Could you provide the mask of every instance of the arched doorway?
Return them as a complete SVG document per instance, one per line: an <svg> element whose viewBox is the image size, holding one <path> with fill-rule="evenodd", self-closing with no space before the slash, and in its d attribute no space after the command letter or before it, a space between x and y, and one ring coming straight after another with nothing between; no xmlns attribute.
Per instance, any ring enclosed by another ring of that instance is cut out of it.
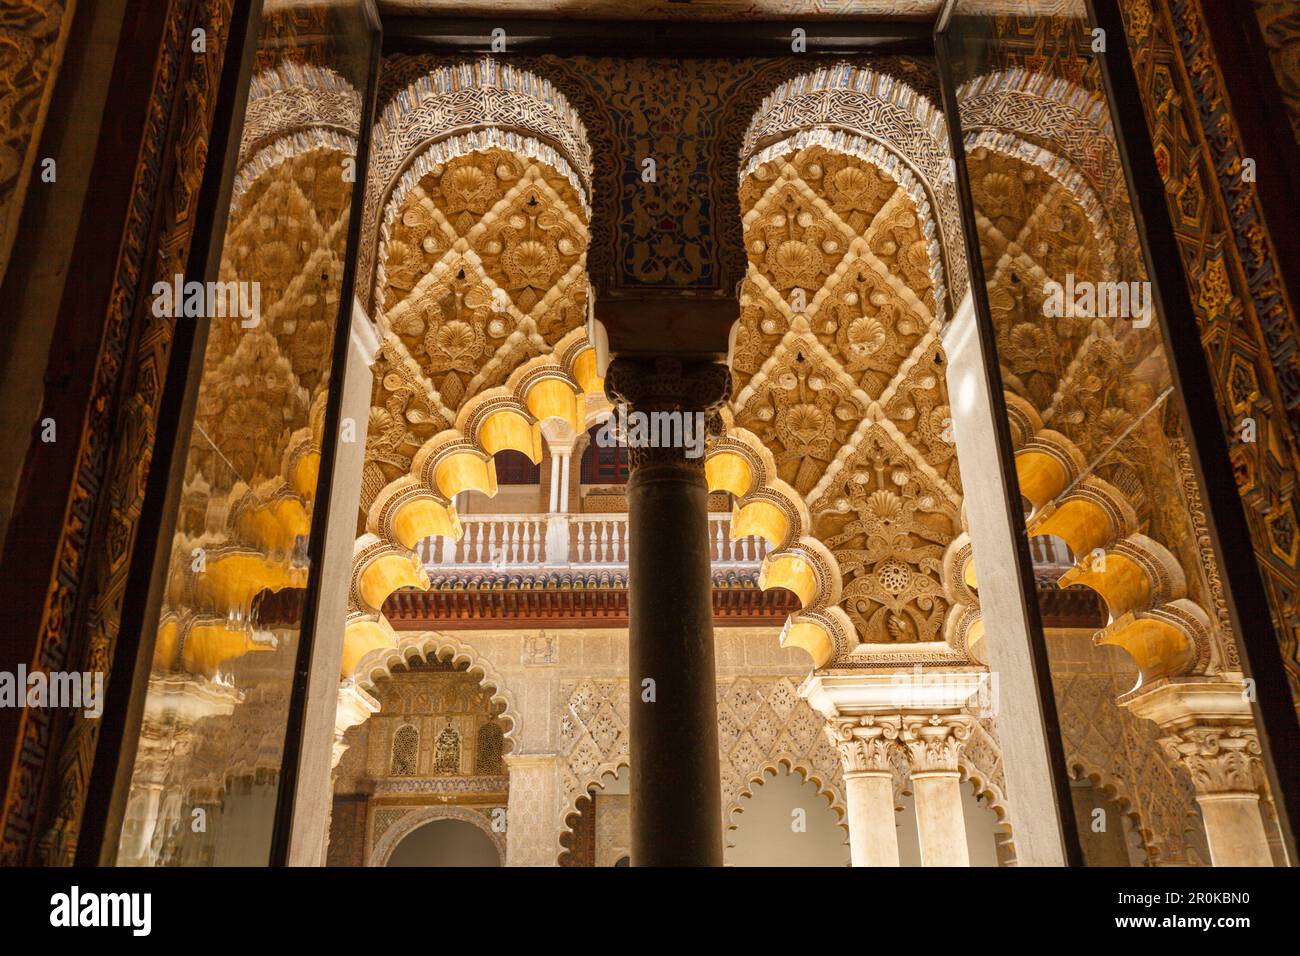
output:
<svg viewBox="0 0 1300 956"><path fill-rule="evenodd" d="M397 843L384 865L388 867L500 867L502 862L498 847L480 827L461 819L435 819L414 829Z"/></svg>

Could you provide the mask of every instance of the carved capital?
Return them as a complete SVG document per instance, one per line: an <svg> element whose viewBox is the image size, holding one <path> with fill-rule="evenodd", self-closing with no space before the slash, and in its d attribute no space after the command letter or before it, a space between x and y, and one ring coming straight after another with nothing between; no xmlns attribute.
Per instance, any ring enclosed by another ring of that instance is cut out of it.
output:
<svg viewBox="0 0 1300 956"><path fill-rule="evenodd" d="M902 721L901 740L907 755L912 775L931 773L957 773L959 757L963 746L970 736L974 718L964 714L936 714L928 716L905 716Z"/></svg>
<svg viewBox="0 0 1300 956"><path fill-rule="evenodd" d="M839 752L844 772L893 773L889 755L897 745L901 724L901 717L862 716L834 718L829 721L825 728L827 735Z"/></svg>
<svg viewBox="0 0 1300 956"><path fill-rule="evenodd" d="M1234 793L1252 793L1256 791L1256 777L1260 764L1261 747L1255 729L1248 726L1196 725L1178 731L1159 741L1167 754L1188 769L1198 795Z"/></svg>
<svg viewBox="0 0 1300 956"><path fill-rule="evenodd" d="M703 454L687 455L687 449L693 442L698 452L706 435L715 437L723 432L720 410L731 394L731 371L723 364L704 362L686 362L670 356L649 360L614 359L606 372L606 395L616 406L613 425L625 433L620 436L628 445L630 469L634 472L642 466L670 465L703 471ZM635 414L661 417L639 422L629 419ZM677 420L662 417L664 413L685 417Z"/></svg>

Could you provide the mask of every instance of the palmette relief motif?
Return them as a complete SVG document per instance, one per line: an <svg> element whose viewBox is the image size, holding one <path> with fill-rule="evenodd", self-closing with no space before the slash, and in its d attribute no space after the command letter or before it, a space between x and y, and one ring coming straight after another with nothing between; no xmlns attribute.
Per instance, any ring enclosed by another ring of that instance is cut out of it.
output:
<svg viewBox="0 0 1300 956"><path fill-rule="evenodd" d="M954 506L941 487L917 470L913 459L903 451L903 444L875 423L859 440L854 452L813 507L816 535L835 553L845 580L843 606L863 634L879 642L940 641L949 603L943 584L943 555L957 531Z"/></svg>

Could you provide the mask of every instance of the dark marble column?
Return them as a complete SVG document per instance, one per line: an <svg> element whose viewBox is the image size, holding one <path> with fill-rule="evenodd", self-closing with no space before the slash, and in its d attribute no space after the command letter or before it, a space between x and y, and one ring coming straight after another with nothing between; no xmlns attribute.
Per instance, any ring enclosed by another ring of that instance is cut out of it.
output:
<svg viewBox="0 0 1300 956"><path fill-rule="evenodd" d="M606 390L613 402L625 404L629 415L629 531L631 866L721 866L723 861L707 489L703 469L702 435L694 447L637 447L637 413L671 412L688 416L692 430L706 420L714 431L719 423L716 410L729 394L730 377L725 365L664 359L637 361L616 359L608 369Z"/></svg>

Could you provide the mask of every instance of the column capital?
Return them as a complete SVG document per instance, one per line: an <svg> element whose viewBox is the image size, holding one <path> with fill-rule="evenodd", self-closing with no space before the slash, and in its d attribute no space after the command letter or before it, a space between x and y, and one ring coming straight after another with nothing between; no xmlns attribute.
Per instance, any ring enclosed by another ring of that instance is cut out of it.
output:
<svg viewBox="0 0 1300 956"><path fill-rule="evenodd" d="M625 405L625 410L616 409L611 423L627 431L621 437L628 447L630 468L634 471L643 465L683 465L694 470L703 470L703 454L686 455L686 445L695 443L702 450L705 435L716 435L722 432L721 409L731 394L731 371L721 363L683 360L672 356L650 359L614 359L606 371L605 392L612 403ZM692 417L688 420L663 423L652 420L648 423L628 422L628 416L636 413L648 415L667 413Z"/></svg>
<svg viewBox="0 0 1300 956"><path fill-rule="evenodd" d="M970 736L974 718L966 714L934 714L930 715L908 715L903 717L900 738L907 754L912 777L922 774L957 774L960 751Z"/></svg>
<svg viewBox="0 0 1300 956"><path fill-rule="evenodd" d="M606 393L611 402L623 402L639 410L648 411L656 410L709 411L720 408L729 396L731 387L730 370L722 363L684 360L668 356L651 359L632 359L616 358L610 363L606 375Z"/></svg>
<svg viewBox="0 0 1300 956"><path fill-rule="evenodd" d="M1161 682L1124 700L1124 705L1137 716L1154 721L1165 734L1159 741L1164 752L1189 771L1198 797L1228 794L1255 794L1260 769L1261 749L1244 684L1240 681L1202 677Z"/></svg>
<svg viewBox="0 0 1300 956"><path fill-rule="evenodd" d="M889 757L892 750L896 746L903 720L898 716L870 716L839 717L830 719L825 726L826 735L839 751L844 773L894 774Z"/></svg>
<svg viewBox="0 0 1300 956"><path fill-rule="evenodd" d="M1261 765L1261 748L1255 728L1238 725L1197 725L1184 728L1159 741L1170 758L1181 763L1189 772L1198 796L1238 793L1255 793L1257 773Z"/></svg>

